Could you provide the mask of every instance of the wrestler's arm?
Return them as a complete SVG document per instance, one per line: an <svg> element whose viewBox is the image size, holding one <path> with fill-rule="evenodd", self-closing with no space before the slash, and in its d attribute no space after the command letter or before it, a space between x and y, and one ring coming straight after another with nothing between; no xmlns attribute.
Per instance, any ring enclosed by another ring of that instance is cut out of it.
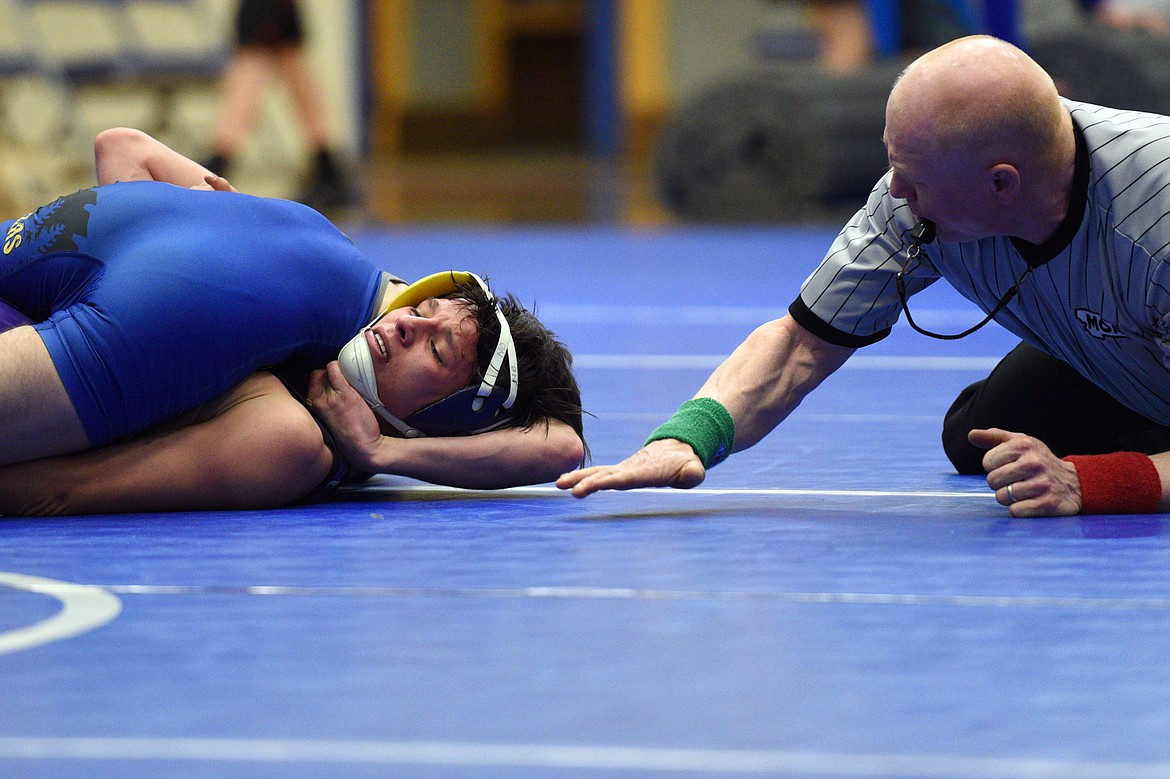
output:
<svg viewBox="0 0 1170 779"><path fill-rule="evenodd" d="M177 426L99 449L0 468L0 515L43 515L159 511L246 509L284 505L307 494L327 476L333 456L324 444L319 427L301 403L292 397L279 381L269 374L257 373L210 405L178 417Z"/></svg>
<svg viewBox="0 0 1170 779"><path fill-rule="evenodd" d="M180 186L224 190L232 190L229 183L203 166L179 153L144 132L129 128L112 128L97 134L94 146L95 167L99 186L122 181L160 181Z"/></svg>
<svg viewBox="0 0 1170 779"><path fill-rule="evenodd" d="M712 397L727 409L735 423L735 452L751 447L776 427L797 407L804 397L844 363L855 350L825 342L801 326L790 315L758 327L707 380L694 397ZM594 467L568 473L557 480L557 485L580 498L603 489L629 489L639 487L694 487L705 478L705 467L690 445L673 439L652 442L621 463Z"/></svg>
<svg viewBox="0 0 1170 779"><path fill-rule="evenodd" d="M580 466L585 445L570 426L557 420L541 421L527 429L507 428L471 436L406 439L382 436L375 416L353 388L346 382L336 362L331 362L326 370L313 372L308 391L314 399L314 408L325 421L345 459L357 470L400 475L449 486L477 489L494 489L552 481L567 469Z"/></svg>
<svg viewBox="0 0 1170 779"><path fill-rule="evenodd" d="M476 489L497 489L552 481L567 469L581 464L583 447L580 439L570 426L552 419L548 424L538 423L529 429L507 428L471 436L405 439L380 436L377 446L368 453L368 471L395 474L448 486Z"/></svg>

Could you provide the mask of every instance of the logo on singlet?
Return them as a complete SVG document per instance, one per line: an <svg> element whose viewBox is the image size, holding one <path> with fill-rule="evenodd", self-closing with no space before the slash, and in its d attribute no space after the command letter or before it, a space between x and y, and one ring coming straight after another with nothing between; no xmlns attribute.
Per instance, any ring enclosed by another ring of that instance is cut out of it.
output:
<svg viewBox="0 0 1170 779"><path fill-rule="evenodd" d="M1100 314L1084 309L1076 309L1075 314L1077 318L1091 336L1098 339L1113 338L1122 338L1127 337L1117 325L1103 318Z"/></svg>
<svg viewBox="0 0 1170 779"><path fill-rule="evenodd" d="M76 236L87 236L90 213L85 206L96 204L97 192L91 188L62 197L13 222L6 234L4 244L4 254L8 254L27 242L35 252L42 254L57 251L77 251Z"/></svg>

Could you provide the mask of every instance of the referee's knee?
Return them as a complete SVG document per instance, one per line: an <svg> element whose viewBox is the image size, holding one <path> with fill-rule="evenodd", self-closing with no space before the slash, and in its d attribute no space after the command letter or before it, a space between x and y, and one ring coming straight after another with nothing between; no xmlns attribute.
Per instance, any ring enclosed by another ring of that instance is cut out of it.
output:
<svg viewBox="0 0 1170 779"><path fill-rule="evenodd" d="M944 425L942 439L944 451L957 473L964 475L981 475L985 473L982 462L985 451L970 444L967 440L967 431L965 427L960 433L958 429L950 430Z"/></svg>
<svg viewBox="0 0 1170 779"><path fill-rule="evenodd" d="M970 398L970 388L967 389L949 409L944 418L941 438L944 452L958 473L964 475L981 474L985 473L982 462L985 451L971 444L968 439L968 434L973 426L968 413L968 402Z"/></svg>

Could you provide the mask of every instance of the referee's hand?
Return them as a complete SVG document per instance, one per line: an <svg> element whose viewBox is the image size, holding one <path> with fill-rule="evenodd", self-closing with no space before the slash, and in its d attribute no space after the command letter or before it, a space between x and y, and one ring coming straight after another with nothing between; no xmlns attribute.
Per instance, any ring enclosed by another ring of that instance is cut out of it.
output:
<svg viewBox="0 0 1170 779"><path fill-rule="evenodd" d="M595 466L566 473L557 480L556 485L562 489L571 490L573 497L583 498L599 490L626 490L645 487L693 488L705 479L705 470L701 461L689 444L673 439L665 439L652 442L619 464Z"/></svg>
<svg viewBox="0 0 1170 779"><path fill-rule="evenodd" d="M971 430L968 437L973 445L987 450L982 462L987 478L988 486L995 492L997 501L1006 506L1014 517L1039 517L1073 515L1080 512L1082 505L1081 487L1075 466L1059 458L1040 440L1024 434L993 428Z"/></svg>

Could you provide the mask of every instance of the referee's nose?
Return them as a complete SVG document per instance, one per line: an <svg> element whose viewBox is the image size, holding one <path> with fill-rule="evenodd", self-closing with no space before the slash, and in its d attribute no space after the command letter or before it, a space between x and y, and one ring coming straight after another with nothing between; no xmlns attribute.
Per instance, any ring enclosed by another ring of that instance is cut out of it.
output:
<svg viewBox="0 0 1170 779"><path fill-rule="evenodd" d="M889 188L891 196L906 200L912 207L917 200L915 188L906 181L897 171L891 173L890 184Z"/></svg>

